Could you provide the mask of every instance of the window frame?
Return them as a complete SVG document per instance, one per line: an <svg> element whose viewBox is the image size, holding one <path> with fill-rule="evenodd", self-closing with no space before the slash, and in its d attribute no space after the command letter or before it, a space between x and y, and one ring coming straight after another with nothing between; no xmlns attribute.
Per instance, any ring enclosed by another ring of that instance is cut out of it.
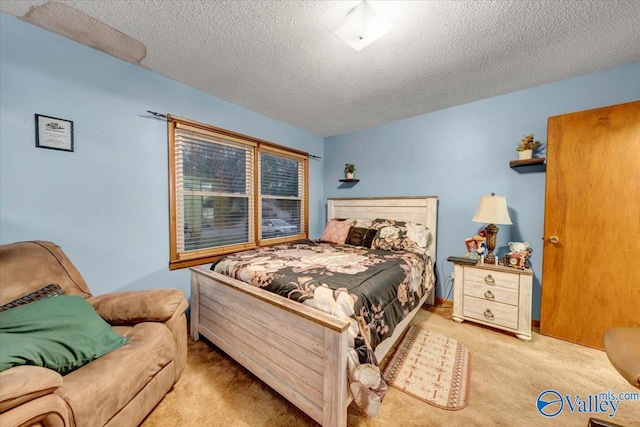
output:
<svg viewBox="0 0 640 427"><path fill-rule="evenodd" d="M170 252L169 269L174 270L213 262L224 255L258 247L266 246L304 239L308 239L309 185L309 176L308 153L228 130L172 115L167 115L169 179L169 234ZM184 232L184 222L178 225L177 210L177 197L181 194L181 190L177 188L177 179L180 175L176 169L176 128L184 128L210 136L252 147L253 151L253 218L248 217L248 221L253 221L254 236L253 241L220 247L207 248L188 251L178 251L178 232ZM303 182L301 208L304 212L300 219L300 232L294 235L263 239L261 229L262 220L259 216L262 209L260 208L261 198L259 184L260 156L261 152L301 161Z"/></svg>
<svg viewBox="0 0 640 427"><path fill-rule="evenodd" d="M256 215L260 228L258 231L258 238L262 246L298 240L303 233L307 239L308 203L304 204L308 199L308 175L307 171L308 167L307 162L308 155L304 158L299 155L295 155L280 148L268 147L263 146L258 148L256 162L257 168L257 179L256 183L257 187L255 190L257 196L256 209ZM302 196L275 196L262 193L261 182L261 155L263 153L271 156L275 156L295 161L304 161L304 184L302 190ZM300 218L302 231L295 235L276 237L274 236L266 238L262 236L262 224L263 200L296 200L301 199L301 210L303 213ZM303 229L303 222L305 226Z"/></svg>

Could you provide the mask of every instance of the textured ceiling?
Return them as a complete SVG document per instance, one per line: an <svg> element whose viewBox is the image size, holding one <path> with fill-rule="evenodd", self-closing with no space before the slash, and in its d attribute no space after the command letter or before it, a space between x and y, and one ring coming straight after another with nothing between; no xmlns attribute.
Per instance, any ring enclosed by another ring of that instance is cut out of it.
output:
<svg viewBox="0 0 640 427"><path fill-rule="evenodd" d="M122 0L117 1L63 1L57 2L71 7L115 29L132 39L130 45L146 47L146 57L140 61L131 61L160 74L241 106L321 136L336 135L625 64L640 61L640 1L370 1L371 6L392 21L393 29L387 35L358 53L330 33L360 1L268 1ZM43 5L45 1L16 1L0 0L0 11L23 18L32 6ZM117 55L118 44L109 53L126 59L128 54ZM68 16L69 21L77 22L77 14Z"/></svg>

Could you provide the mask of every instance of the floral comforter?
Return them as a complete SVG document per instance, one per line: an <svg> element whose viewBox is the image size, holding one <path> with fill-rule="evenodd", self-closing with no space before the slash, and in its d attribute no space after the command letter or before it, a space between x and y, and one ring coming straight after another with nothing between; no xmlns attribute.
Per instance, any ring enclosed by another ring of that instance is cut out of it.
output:
<svg viewBox="0 0 640 427"><path fill-rule="evenodd" d="M434 286L435 278L428 255L411 252L399 252L368 249L362 247L305 241L260 248L230 255L222 258L210 268L214 271L295 300L350 321L348 369L349 389L357 405L370 416L376 415L387 388L381 376L374 350L381 341L392 335L394 329L418 304L422 296Z"/></svg>

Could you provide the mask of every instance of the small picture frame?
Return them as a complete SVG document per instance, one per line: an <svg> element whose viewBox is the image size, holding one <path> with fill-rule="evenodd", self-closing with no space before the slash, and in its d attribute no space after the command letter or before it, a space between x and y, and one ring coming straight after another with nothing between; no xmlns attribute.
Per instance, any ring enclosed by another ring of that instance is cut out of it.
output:
<svg viewBox="0 0 640 427"><path fill-rule="evenodd" d="M37 114L35 113L36 147L73 152L74 150L73 121L53 117Z"/></svg>
<svg viewBox="0 0 640 427"><path fill-rule="evenodd" d="M474 247L477 251L476 241L472 238L466 238L465 241L465 245L468 253L470 253Z"/></svg>

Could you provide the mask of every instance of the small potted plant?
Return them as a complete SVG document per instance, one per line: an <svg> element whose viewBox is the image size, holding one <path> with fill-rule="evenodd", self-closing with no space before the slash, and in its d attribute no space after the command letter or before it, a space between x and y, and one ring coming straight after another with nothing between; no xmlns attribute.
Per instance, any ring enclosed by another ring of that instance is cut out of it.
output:
<svg viewBox="0 0 640 427"><path fill-rule="evenodd" d="M534 141L534 135L530 134L522 138L516 149L518 152L520 160L531 159L533 155L534 150L543 144L538 141Z"/></svg>
<svg viewBox="0 0 640 427"><path fill-rule="evenodd" d="M353 174L355 170L355 165L350 163L346 163L345 166L344 170L346 177L346 179L353 179Z"/></svg>

